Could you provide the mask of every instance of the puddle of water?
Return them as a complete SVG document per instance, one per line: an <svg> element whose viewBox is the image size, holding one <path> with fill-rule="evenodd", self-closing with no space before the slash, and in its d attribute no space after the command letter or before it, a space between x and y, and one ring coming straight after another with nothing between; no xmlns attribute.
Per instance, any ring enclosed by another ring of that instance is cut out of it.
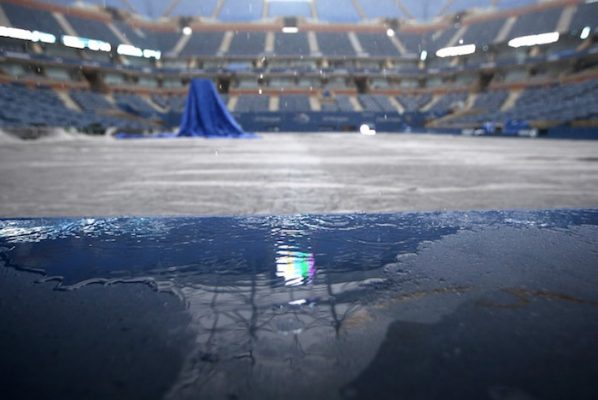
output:
<svg viewBox="0 0 598 400"><path fill-rule="evenodd" d="M396 344L404 323L428 326L412 328L427 335L421 347L431 348L448 333L438 330L445 325L459 325L459 320L444 321L467 303L467 316L479 309L516 312L539 301L577 300L566 304L594 308L590 264L598 257L597 242L598 210L555 210L440 213L187 218L33 219L0 221L0 263L12 268L35 272L56 283L58 290L74 290L90 284L145 283L157 289L173 293L185 303L196 342L167 398L279 398L338 398L393 397L396 390L415 395L418 390L396 385L398 381L380 379L382 386L375 390L368 386L369 374L380 374L392 361L378 349L390 348L397 356L410 350ZM488 381L488 386L475 393L519 393L517 387L504 391L501 383ZM434 356L415 346L430 361ZM468 346L453 338L454 347ZM436 369L426 363L430 375ZM414 352L407 358L418 359Z"/></svg>

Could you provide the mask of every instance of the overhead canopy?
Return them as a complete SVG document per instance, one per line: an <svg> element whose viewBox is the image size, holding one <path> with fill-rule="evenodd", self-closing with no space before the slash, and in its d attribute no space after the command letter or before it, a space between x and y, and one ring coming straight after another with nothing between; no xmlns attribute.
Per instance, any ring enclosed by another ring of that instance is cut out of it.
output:
<svg viewBox="0 0 598 400"><path fill-rule="evenodd" d="M238 137L247 135L229 112L223 102L212 81L204 79L194 79L191 83L178 135L180 137Z"/></svg>

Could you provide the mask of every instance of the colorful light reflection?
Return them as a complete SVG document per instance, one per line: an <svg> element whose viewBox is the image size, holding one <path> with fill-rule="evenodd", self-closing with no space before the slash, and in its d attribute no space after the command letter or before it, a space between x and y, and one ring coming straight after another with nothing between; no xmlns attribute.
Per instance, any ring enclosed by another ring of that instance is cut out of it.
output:
<svg viewBox="0 0 598 400"><path fill-rule="evenodd" d="M284 278L286 286L297 286L303 284L312 282L316 272L315 259L313 253L308 253L289 250L277 250L276 265L277 267L276 276Z"/></svg>

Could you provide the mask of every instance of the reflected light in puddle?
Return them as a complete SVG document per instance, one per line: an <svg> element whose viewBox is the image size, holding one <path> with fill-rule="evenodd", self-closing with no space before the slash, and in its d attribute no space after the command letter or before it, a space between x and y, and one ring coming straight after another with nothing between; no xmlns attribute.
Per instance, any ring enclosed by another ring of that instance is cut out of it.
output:
<svg viewBox="0 0 598 400"><path fill-rule="evenodd" d="M276 276L284 279L286 286L297 286L306 283L310 283L312 282L316 272L315 261L313 253L308 253L283 249L279 249L277 252L276 263Z"/></svg>

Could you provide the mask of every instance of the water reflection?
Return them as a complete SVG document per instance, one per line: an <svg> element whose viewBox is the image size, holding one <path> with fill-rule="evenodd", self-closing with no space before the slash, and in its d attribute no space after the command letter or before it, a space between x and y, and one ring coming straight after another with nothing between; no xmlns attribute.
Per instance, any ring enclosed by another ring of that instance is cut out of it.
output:
<svg viewBox="0 0 598 400"><path fill-rule="evenodd" d="M289 246L282 246L277 250L276 265L276 276L283 278L286 286L295 286L312 283L316 273L315 261L313 253L307 253L291 250L293 248Z"/></svg>
<svg viewBox="0 0 598 400"><path fill-rule="evenodd" d="M172 398L289 398L289 393L296 393L298 398L336 398L347 393L338 391L368 366L383 341L392 349L395 344L385 328L398 319L434 325L468 301L477 304L498 304L495 298L477 301L491 291L522 285L534 289L551 289L583 299L593 296L596 282L590 281L582 266L595 264L597 211L453 213L262 217L240 218L92 219L0 220L0 263L6 266L36 272L59 283L59 288L79 288L91 283L111 284L139 282L176 294L187 306L196 343L168 396ZM544 267L560 259L557 280L551 274L554 269ZM349 389L365 393L363 379Z"/></svg>

